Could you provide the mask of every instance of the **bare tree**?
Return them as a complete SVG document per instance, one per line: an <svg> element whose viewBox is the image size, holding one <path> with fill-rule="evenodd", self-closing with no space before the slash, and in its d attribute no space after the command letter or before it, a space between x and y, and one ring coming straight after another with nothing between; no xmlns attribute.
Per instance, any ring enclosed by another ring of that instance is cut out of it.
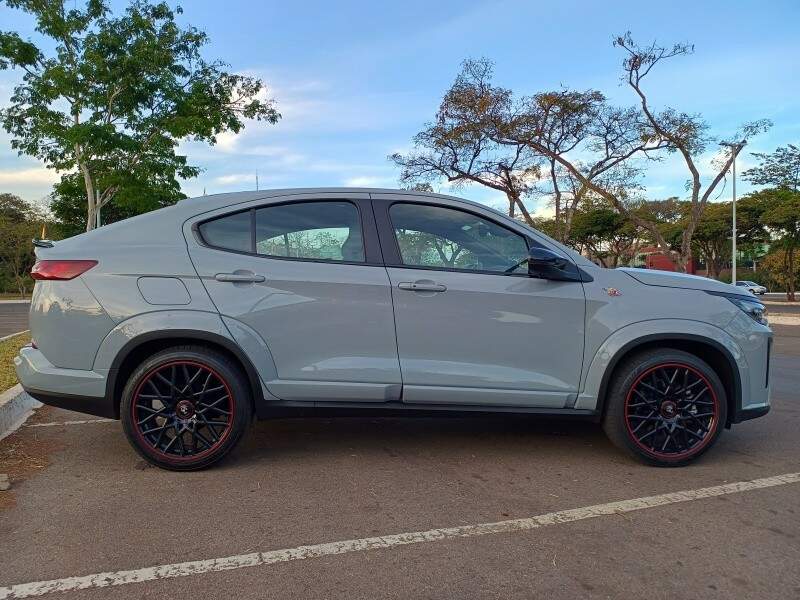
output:
<svg viewBox="0 0 800 600"><path fill-rule="evenodd" d="M461 72L443 98L434 122L426 125L424 129L414 137L414 150L406 155L395 153L389 158L401 168L400 183L406 187L418 187L443 179L455 184L475 183L502 192L507 198L509 216L515 217L518 209L527 223L532 224L533 220L523 201L541 174L541 159L524 143L497 143L491 136L491 124L511 110L511 95L509 91L491 86L492 63L485 59L463 61Z"/></svg>

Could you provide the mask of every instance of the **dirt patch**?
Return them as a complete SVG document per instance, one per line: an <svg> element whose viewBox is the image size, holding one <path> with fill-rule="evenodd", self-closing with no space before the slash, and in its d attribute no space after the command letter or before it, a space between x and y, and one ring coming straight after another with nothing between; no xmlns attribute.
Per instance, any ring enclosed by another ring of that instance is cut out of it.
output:
<svg viewBox="0 0 800 600"><path fill-rule="evenodd" d="M49 455L63 446L49 439L45 439L41 431L35 428L21 427L18 431L0 441L0 472L8 475L12 488L7 491L0 491L0 510L11 508L16 504L14 493L14 486L43 470L49 465ZM51 409L45 407L36 411L35 415L27 423L45 422L51 419Z"/></svg>

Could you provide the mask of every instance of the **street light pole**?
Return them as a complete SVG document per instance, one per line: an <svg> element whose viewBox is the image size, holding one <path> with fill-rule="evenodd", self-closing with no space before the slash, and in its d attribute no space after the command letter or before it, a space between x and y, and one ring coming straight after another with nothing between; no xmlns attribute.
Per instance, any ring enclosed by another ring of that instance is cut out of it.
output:
<svg viewBox="0 0 800 600"><path fill-rule="evenodd" d="M735 155L732 164L732 271L731 275L732 279L731 283L736 284L737 276L737 226L736 203L736 158Z"/></svg>
<svg viewBox="0 0 800 600"><path fill-rule="evenodd" d="M733 153L732 170L732 260L731 283L735 285L737 278L737 226L736 203L736 159L739 153L747 141L743 140L737 143L725 142L720 143L721 146L729 147Z"/></svg>

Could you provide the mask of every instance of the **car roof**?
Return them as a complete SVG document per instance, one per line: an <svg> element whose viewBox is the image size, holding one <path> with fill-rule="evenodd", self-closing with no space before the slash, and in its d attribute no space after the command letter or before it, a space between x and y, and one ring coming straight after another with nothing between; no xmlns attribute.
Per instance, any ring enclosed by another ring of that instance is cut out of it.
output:
<svg viewBox="0 0 800 600"><path fill-rule="evenodd" d="M416 202L422 202L426 199L437 198L453 200L473 205L482 209L486 209L503 214L495 209L483 204L459 197L432 192L385 188L349 187L311 187L307 188L288 188L254 191L246 191L214 194L182 199L178 204L184 208L190 208L198 213L252 201L290 195L321 194L382 194L403 195L407 201Z"/></svg>

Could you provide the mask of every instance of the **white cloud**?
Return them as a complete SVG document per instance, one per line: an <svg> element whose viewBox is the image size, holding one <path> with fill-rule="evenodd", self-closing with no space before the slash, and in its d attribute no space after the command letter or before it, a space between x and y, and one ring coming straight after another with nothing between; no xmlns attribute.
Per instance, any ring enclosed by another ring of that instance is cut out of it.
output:
<svg viewBox="0 0 800 600"><path fill-rule="evenodd" d="M345 179L343 184L348 187L381 187L390 186L396 183L394 179L387 177L365 176L358 176Z"/></svg>
<svg viewBox="0 0 800 600"><path fill-rule="evenodd" d="M14 169L0 170L0 184L23 185L49 185L59 181L60 177L55 171L41 167L35 167L24 169Z"/></svg>
<svg viewBox="0 0 800 600"><path fill-rule="evenodd" d="M238 173L236 174L231 174L215 177L212 182L220 185L227 186L247 183L255 187L255 173Z"/></svg>

